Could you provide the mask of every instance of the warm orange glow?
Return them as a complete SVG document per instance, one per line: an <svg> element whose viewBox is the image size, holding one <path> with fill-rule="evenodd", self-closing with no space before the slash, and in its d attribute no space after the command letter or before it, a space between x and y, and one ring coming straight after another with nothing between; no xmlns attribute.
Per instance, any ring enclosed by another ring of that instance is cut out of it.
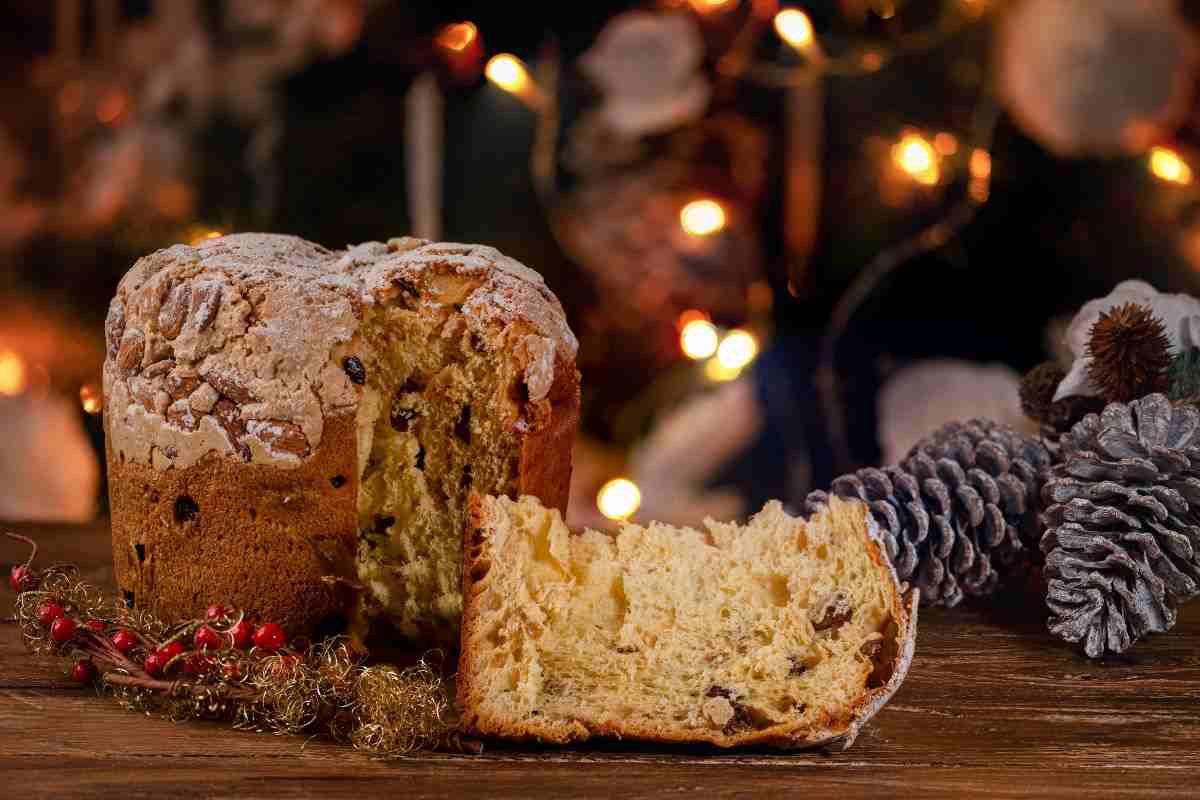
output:
<svg viewBox="0 0 1200 800"><path fill-rule="evenodd" d="M676 326L680 331L690 322L698 320L709 321L709 315L702 311L697 309L688 309L681 313L676 320Z"/></svg>
<svg viewBox="0 0 1200 800"><path fill-rule="evenodd" d="M16 353L6 349L0 349L0 396L14 396L20 394L25 390L28 380L26 367L22 359Z"/></svg>
<svg viewBox="0 0 1200 800"><path fill-rule="evenodd" d="M700 360L711 356L718 350L719 338L717 328L710 322L704 319L696 319L687 323L680 332L680 345L683 352L689 359Z"/></svg>
<svg viewBox="0 0 1200 800"><path fill-rule="evenodd" d="M443 49L455 52L462 52L474 42L478 35L478 28L471 22L461 22L447 25L441 29L436 38L436 44Z"/></svg>
<svg viewBox="0 0 1200 800"><path fill-rule="evenodd" d="M545 104L545 99L525 64L511 54L499 54L490 59L485 68L485 75L493 84L517 97L531 110L537 111Z"/></svg>
<svg viewBox="0 0 1200 800"><path fill-rule="evenodd" d="M188 243L193 246L196 246L207 240L217 238L226 234L220 230L201 225L195 225L188 229L186 236Z"/></svg>
<svg viewBox="0 0 1200 800"><path fill-rule="evenodd" d="M896 11L894 3L890 0L878 0L875 7L875 12L884 20L892 19L895 15Z"/></svg>
<svg viewBox="0 0 1200 800"><path fill-rule="evenodd" d="M893 147L892 156L895 165L919 183L926 185L936 185L941 177L935 149L928 140L916 133L910 133L904 135L898 143Z"/></svg>
<svg viewBox="0 0 1200 800"><path fill-rule="evenodd" d="M634 482L625 478L615 478L604 484L599 491L597 497L597 507L604 516L614 520L624 520L636 512L641 502L641 495L640 490Z"/></svg>
<svg viewBox="0 0 1200 800"><path fill-rule="evenodd" d="M989 152L981 148L977 148L971 152L968 167L971 178L968 184L968 193L974 201L981 203L987 200L990 192L990 177L992 169L991 157Z"/></svg>
<svg viewBox="0 0 1200 800"><path fill-rule="evenodd" d="M964 12L968 15L973 17L981 15L985 11L988 4L987 0L959 0Z"/></svg>
<svg viewBox="0 0 1200 800"><path fill-rule="evenodd" d="M883 55L877 51L869 50L861 55L860 60L861 68L868 72L873 72L877 71L882 67L884 62Z"/></svg>
<svg viewBox="0 0 1200 800"><path fill-rule="evenodd" d="M724 368L731 370L740 370L750 364L758 354L758 343L754 336L746 331L738 329L730 332L721 342L717 352L717 359Z"/></svg>
<svg viewBox="0 0 1200 800"><path fill-rule="evenodd" d="M506 91L516 94L520 93L530 82L528 71L522 62L511 54L498 54L490 59L487 64L485 70L486 77L495 84Z"/></svg>
<svg viewBox="0 0 1200 800"><path fill-rule="evenodd" d="M989 179L991 172L991 157L988 151L978 148L972 152L969 163L969 172L972 177L978 179Z"/></svg>
<svg viewBox="0 0 1200 800"><path fill-rule="evenodd" d="M697 13L704 14L724 12L736 8L738 4L738 0L689 0L691 6Z"/></svg>
<svg viewBox="0 0 1200 800"><path fill-rule="evenodd" d="M1149 168L1154 176L1165 182L1186 185L1192 182L1192 170L1179 154L1169 148L1161 147L1154 147L1151 151L1149 161Z"/></svg>
<svg viewBox="0 0 1200 800"><path fill-rule="evenodd" d="M706 236L716 234L725 228L727 220L724 208L717 201L710 199L702 199L687 203L680 211L680 223L686 233L697 236Z"/></svg>
<svg viewBox="0 0 1200 800"><path fill-rule="evenodd" d="M115 90L110 92L101 99L96 108L96 116L98 121L105 124L112 124L118 121L125 113L129 104L129 99L123 90Z"/></svg>
<svg viewBox="0 0 1200 800"><path fill-rule="evenodd" d="M958 139L954 134L944 131L936 134L934 138L934 146L939 155L948 156L955 154L958 150Z"/></svg>
<svg viewBox="0 0 1200 800"><path fill-rule="evenodd" d="M82 407L85 412L93 415L99 413L103 407L103 400L101 390L94 384L84 384L80 389L80 398Z"/></svg>
<svg viewBox="0 0 1200 800"><path fill-rule="evenodd" d="M774 27L778 35L788 44L798 50L802 50L812 45L814 40L813 28L809 17L802 11L792 8L779 11L774 18Z"/></svg>

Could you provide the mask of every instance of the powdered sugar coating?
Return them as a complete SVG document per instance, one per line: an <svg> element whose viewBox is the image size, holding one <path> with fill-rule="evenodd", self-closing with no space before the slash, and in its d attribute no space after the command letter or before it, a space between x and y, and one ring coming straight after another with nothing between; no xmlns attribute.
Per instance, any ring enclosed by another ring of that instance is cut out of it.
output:
<svg viewBox="0 0 1200 800"><path fill-rule="evenodd" d="M531 332L547 341L546 346L529 349L528 375L532 398L545 382L546 361L561 368L573 363L578 346L557 300L537 273L490 247L407 239L365 243L335 252L291 235L238 234L208 240L197 246L176 245L141 258L121 280L106 323L107 353L104 378L109 433L115 454L160 468L187 468L212 451L247 461L294 468L319 447L327 416L355 413L363 390L349 379L340 362L345 355L366 347L358 333L365 308L415 299L426 307L460 306L467 326L487 340L512 349ZM455 280L465 296L446 296L445 280Z"/></svg>

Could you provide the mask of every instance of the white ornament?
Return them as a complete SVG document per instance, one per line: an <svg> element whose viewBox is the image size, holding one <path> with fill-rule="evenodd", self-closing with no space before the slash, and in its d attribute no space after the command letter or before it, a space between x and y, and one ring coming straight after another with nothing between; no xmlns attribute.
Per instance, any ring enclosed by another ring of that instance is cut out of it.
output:
<svg viewBox="0 0 1200 800"><path fill-rule="evenodd" d="M1145 281L1127 280L1117 285L1109 295L1087 302L1071 321L1066 333L1065 342L1074 360L1067 374L1060 383L1053 398L1054 402L1069 396L1098 396L1101 392L1089 381L1087 373L1092 360L1087 354L1088 345L1093 327L1101 315L1115 307L1130 303L1135 303L1149 308L1155 318L1163 324L1171 353L1200 346L1200 300L1185 294L1162 294Z"/></svg>
<svg viewBox="0 0 1200 800"><path fill-rule="evenodd" d="M604 93L601 117L620 135L635 137L664 131L696 119L706 110L711 94L709 83L699 69L704 59L704 42L696 23L690 16L677 13L659 14L634 10L616 17L604 28L594 45L580 59L581 69Z"/></svg>
<svg viewBox="0 0 1200 800"><path fill-rule="evenodd" d="M1058 155L1106 155L1143 150L1182 121L1187 112L1194 87L1197 55L1196 41L1176 11L1174 0L1025 0L1012 9L998 30L998 86L1007 106L1024 131Z"/></svg>
<svg viewBox="0 0 1200 800"><path fill-rule="evenodd" d="M948 422L982 417L1031 433L1035 429L1020 408L1019 393L1020 376L1012 368L1002 364L982 364L956 359L930 359L902 368L891 375L881 388L877 403L882 464L898 464L919 440Z"/></svg>

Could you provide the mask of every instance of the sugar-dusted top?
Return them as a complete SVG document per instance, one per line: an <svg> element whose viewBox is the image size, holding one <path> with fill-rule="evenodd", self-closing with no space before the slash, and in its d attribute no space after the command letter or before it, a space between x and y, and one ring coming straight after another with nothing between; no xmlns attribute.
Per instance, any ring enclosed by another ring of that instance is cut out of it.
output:
<svg viewBox="0 0 1200 800"><path fill-rule="evenodd" d="M248 233L215 238L194 247L176 245L141 258L121 280L107 316L104 379L109 431L114 449L128 459L165 468L190 466L212 450L256 462L295 467L319 445L327 416L354 412L360 392L342 362L352 351L365 308L406 296L428 306L461 305L468 327L490 340L499 335L522 358L531 399L545 397L557 369L573 362L578 348L559 302L539 274L488 246L430 242L409 238L370 242L336 252L294 236ZM446 279L460 278L461 297L444 293ZM519 322L520 338L506 336Z"/></svg>

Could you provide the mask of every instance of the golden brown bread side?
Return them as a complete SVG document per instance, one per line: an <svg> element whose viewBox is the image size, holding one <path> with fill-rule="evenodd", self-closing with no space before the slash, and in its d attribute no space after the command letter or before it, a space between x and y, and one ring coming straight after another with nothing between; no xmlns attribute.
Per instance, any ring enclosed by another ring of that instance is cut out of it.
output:
<svg viewBox="0 0 1200 800"><path fill-rule="evenodd" d="M916 592L905 595L882 551L872 521L861 504L835 501L807 522L788 517L777 503L768 505L745 526L708 523L705 531L626 524L617 536L597 532L569 533L556 511L545 509L532 498L475 497L464 542L464 614L456 700L464 729L478 735L562 744L600 737L733 746L762 745L785 748L845 748L898 688L907 673L916 637Z"/></svg>
<svg viewBox="0 0 1200 800"><path fill-rule="evenodd" d="M198 616L212 602L231 604L282 623L293 636L332 629L357 616L361 634L378 627L443 642L457 637L460 520L470 488L509 494L531 493L564 508L580 396L574 341L557 300L535 273L489 247L400 239L332 251L291 236L239 234L157 252L137 262L119 285L106 323L105 416L116 581L128 601L170 620ZM424 539L404 541L406 504L416 498ZM386 444L408 461L384 464ZM407 493L391 491L400 475Z"/></svg>

